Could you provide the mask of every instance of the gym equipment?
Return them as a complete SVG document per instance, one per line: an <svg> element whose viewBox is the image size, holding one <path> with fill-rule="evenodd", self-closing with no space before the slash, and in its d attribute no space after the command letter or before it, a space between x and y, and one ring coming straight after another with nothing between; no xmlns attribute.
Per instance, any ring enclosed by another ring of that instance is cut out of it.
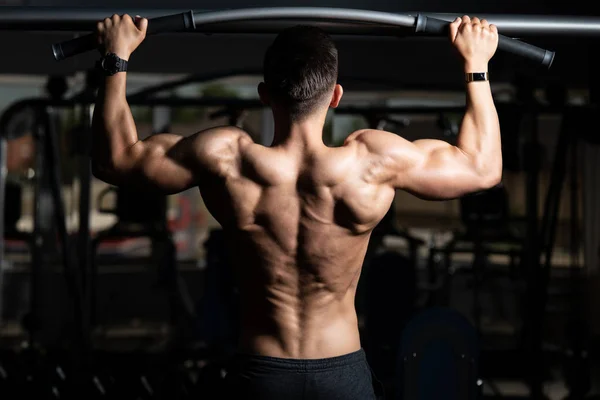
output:
<svg viewBox="0 0 600 400"><path fill-rule="evenodd" d="M142 224L147 225L154 225L157 229L161 229L165 227L166 223L167 197L163 195L158 195L154 193L145 193L133 188L123 187L115 187L111 186L103 190L98 196L99 211L103 213L113 214L118 218L118 223L128 225ZM116 196L115 208L108 208L101 205L104 203L104 197L113 192Z"/></svg>
<svg viewBox="0 0 600 400"><path fill-rule="evenodd" d="M65 268L65 275L70 293L73 297L75 307L80 305L80 292L77 285L77 279L73 277L76 272L72 267L70 242L65 225L65 214L59 180L60 173L58 159L58 151L55 132L50 111L41 107L34 108L35 114L34 134L37 144L36 164L38 169L38 174L35 180L35 193L37 206L34 211L34 229L32 237L32 271L31 278L32 292L31 311L26 324L30 331L30 341L36 342L36 327L38 323L40 306L37 296L37 287L40 283L41 275L41 267L55 252L57 234ZM11 119L15 114L7 112L0 119L0 134L4 134L9 131L7 127ZM5 183L3 178L0 184L4 191ZM0 263L1 265L3 251L0 255ZM76 313L75 318L80 314Z"/></svg>
<svg viewBox="0 0 600 400"><path fill-rule="evenodd" d="M275 22L281 28L280 22L283 20L306 23L317 21L333 23L339 22L389 26L414 29L414 33L434 35L440 35L445 33L448 22L420 14L416 16L395 14L363 10L328 8L318 8L285 7L281 8L255 8L199 13L194 15L193 11L184 14L153 19L149 21L149 33L170 32L193 30L209 33L213 32L210 27L216 24L237 24L237 30L241 29L239 25L260 23L261 31L267 29L269 22ZM550 68L554 58L553 52L499 34L498 48L532 60L541 65ZM52 50L56 60L61 60L96 48L96 41L93 33L74 39L53 45ZM347 33L354 33L350 28Z"/></svg>
<svg viewBox="0 0 600 400"><path fill-rule="evenodd" d="M109 186L98 195L99 212L116 215L118 221L112 226L95 234L91 242L91 257L90 282L88 286L92 327L97 323L96 316L97 283L99 258L98 249L102 243L116 239L148 237L151 241L151 258L159 261L158 275L164 279L158 279L163 285L168 283L167 288L171 293L171 284L176 283L171 275L176 270L175 247L171 234L167 226L167 196L155 193L148 193L127 187L115 187ZM113 192L116 196L115 208L111 209L102 206L104 197ZM171 304L172 318L176 315L174 308L176 304ZM172 303L174 299L170 299Z"/></svg>
<svg viewBox="0 0 600 400"><path fill-rule="evenodd" d="M401 346L397 354L397 379L398 385L394 390L394 399L403 400L435 400L439 399L456 400L474 400L480 398L480 389L478 380L479 356L479 339L476 331L470 323L463 315L452 309L436 307L424 310L415 316L407 325L402 334Z"/></svg>
<svg viewBox="0 0 600 400"><path fill-rule="evenodd" d="M588 323L585 316L585 298L583 282L586 278L586 269L580 265L580 249L581 245L579 221L579 202L578 183L579 177L578 144L583 141L595 142L596 138L587 138L589 127L596 122L597 113L586 109L564 113L555 150L549 185L544 204L544 212L540 229L540 246L544 254L544 262L541 266L541 281L535 288L537 292L533 306L538 310L537 317L528 334L540 337L549 298L548 288L552 266L552 259L555 243L562 190L569 180L570 260L567 292L570 299L566 307L569 311L564 333L566 340L563 351L565 360L563 369L567 386L569 390L569 398L584 398L591 386L589 349L590 343Z"/></svg>
<svg viewBox="0 0 600 400"><path fill-rule="evenodd" d="M516 234L510 225L510 217L508 209L508 194L502 184L482 192L463 196L460 200L460 213L463 225L463 229L454 233L453 238L441 248L429 248L428 265L429 280L442 295L433 303L449 305L453 277L459 273L468 273L472 276L473 304L473 313L476 329L480 329L481 314L480 287L485 279L487 257L491 255L505 255L509 257L508 274L512 280L516 279L520 272L517 268L521 260L524 249L524 240ZM459 253L474 254L474 259L470 268L458 270L452 269L451 255ZM436 259L440 254L443 258L442 277L437 277Z"/></svg>
<svg viewBox="0 0 600 400"><path fill-rule="evenodd" d="M513 14L500 14L478 13L479 18L485 18L499 27L505 34L519 37L532 36L593 37L600 34L600 18L593 16L569 15ZM95 23L107 17L106 11L88 8L74 9L61 9L48 7L32 9L28 7L5 7L0 17L0 24L6 30L69 31L83 32L93 30ZM311 23L336 34L379 35L396 35L398 28L392 25L357 24L352 21L335 20L327 21L315 19ZM249 21L213 23L209 27L211 33L273 33L289 25L288 21ZM186 14L188 10L176 9L158 9L150 8L130 10L124 9L112 10L112 12L142 15L147 18L155 19L166 15L176 17ZM423 15L450 22L463 14L451 13L422 12ZM215 10L197 10L193 13L207 13ZM367 10L353 10L359 12L370 12ZM175 28L183 26L175 23ZM411 11L410 15L420 14ZM328 8L317 8L324 11Z"/></svg>
<svg viewBox="0 0 600 400"><path fill-rule="evenodd" d="M161 17L153 18L151 24L149 24L147 34L154 34L164 32L190 31L195 29L195 23L192 11L184 13ZM94 35L86 35L72 40L68 42L53 46L54 59L61 60L77 53L84 49L91 50L98 46Z"/></svg>

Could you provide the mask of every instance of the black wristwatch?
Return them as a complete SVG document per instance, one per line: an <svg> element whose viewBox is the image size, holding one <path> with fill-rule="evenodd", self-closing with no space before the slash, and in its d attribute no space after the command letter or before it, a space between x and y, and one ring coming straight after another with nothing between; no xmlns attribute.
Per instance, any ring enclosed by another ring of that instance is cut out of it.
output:
<svg viewBox="0 0 600 400"><path fill-rule="evenodd" d="M127 60L122 59L114 53L108 53L97 62L97 66L106 76L110 76L114 75L119 72L123 72L127 71L127 67L128 63Z"/></svg>

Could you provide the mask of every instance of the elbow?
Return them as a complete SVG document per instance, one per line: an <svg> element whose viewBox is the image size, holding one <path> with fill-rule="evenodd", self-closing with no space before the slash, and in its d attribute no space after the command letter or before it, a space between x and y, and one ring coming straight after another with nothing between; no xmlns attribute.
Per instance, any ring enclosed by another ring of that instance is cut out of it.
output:
<svg viewBox="0 0 600 400"><path fill-rule="evenodd" d="M92 158L91 167L91 172L93 176L97 179L106 183L117 187L122 180L118 178L123 175L115 166L109 163L105 163L99 162Z"/></svg>
<svg viewBox="0 0 600 400"><path fill-rule="evenodd" d="M501 183L503 172L502 156L480 154L471 159L472 163L471 165L472 171L478 183L478 190L486 190L494 187Z"/></svg>
<svg viewBox="0 0 600 400"><path fill-rule="evenodd" d="M487 158L483 156L479 156L471 159L470 171L474 185L474 189L477 191L483 191L497 186L502 180L503 167L501 159L500 160Z"/></svg>
<svg viewBox="0 0 600 400"><path fill-rule="evenodd" d="M112 185L117 186L130 179L136 167L135 159L129 150L117 154L113 153L106 156L99 154L92 154L91 161L91 169L94 177Z"/></svg>
<svg viewBox="0 0 600 400"><path fill-rule="evenodd" d="M485 190L493 188L497 186L501 183L502 179L502 173L498 173L494 174L491 174L483 179L483 189Z"/></svg>
<svg viewBox="0 0 600 400"><path fill-rule="evenodd" d="M111 176L115 174L111 174L109 169L105 166L100 163L97 162L92 159L91 166L91 170L92 176L101 181L111 184Z"/></svg>
<svg viewBox="0 0 600 400"><path fill-rule="evenodd" d="M495 166L487 169L484 173L480 173L480 181L482 186L481 189L486 190L495 187L500 184L502 180L503 171L502 164Z"/></svg>

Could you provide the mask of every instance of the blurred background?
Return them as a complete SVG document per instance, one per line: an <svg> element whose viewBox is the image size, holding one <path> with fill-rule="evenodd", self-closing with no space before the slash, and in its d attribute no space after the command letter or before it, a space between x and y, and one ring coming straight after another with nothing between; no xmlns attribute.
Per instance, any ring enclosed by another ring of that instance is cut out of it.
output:
<svg viewBox="0 0 600 400"><path fill-rule="evenodd" d="M0 248L0 399L31 395L38 399L81 398L218 398L218 384L236 347L236 288L229 275L228 255L236 249L224 245L220 227L207 211L197 189L166 197L111 186L91 176L89 168L90 124L98 78L93 69L98 53L86 53L57 63L51 55L51 45L92 31L96 21L118 12L158 17L188 10L220 10L252 7L325 6L403 13L418 12L485 15L571 16L575 27L586 18L600 25L589 3L548 1L444 2L440 0L295 2L290 0L247 2L236 0L197 3L184 0L157 1L0 0L0 101L2 244ZM557 52L550 71L499 51L490 64L491 83L501 122L504 159L503 181L499 187L452 201L428 202L399 191L388 214L375 231L365 263L356 303L363 342L373 369L391 399L592 399L600 393L599 344L600 190L598 123L597 33L573 34L558 31L521 37L525 41ZM274 35L177 33L149 36L130 59L128 81L129 98L141 139L162 131L188 135L213 126L231 124L244 128L258 143L269 144L272 137L272 116L258 101L262 55ZM324 133L327 145L339 146L350 132L363 128L385 129L411 140L430 137L455 142L465 102L462 66L444 37L335 36L340 52L340 82L346 90L340 109L330 111ZM423 357L415 368L406 359L415 353L415 337L429 338L435 330L440 350L433 359ZM408 389L407 376L415 377L419 390Z"/></svg>

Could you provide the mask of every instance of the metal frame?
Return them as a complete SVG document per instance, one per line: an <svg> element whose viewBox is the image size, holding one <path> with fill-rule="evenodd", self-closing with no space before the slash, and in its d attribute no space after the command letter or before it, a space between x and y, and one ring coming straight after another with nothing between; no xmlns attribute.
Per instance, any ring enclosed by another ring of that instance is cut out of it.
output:
<svg viewBox="0 0 600 400"><path fill-rule="evenodd" d="M29 329L29 340L33 343L37 342L36 332L36 321L41 305L36 289L41 282L41 269L48 259L47 249L53 245L47 240L56 239L55 233L59 236L60 244L69 294L73 296L76 309L75 318L77 323L79 315L78 308L80 304L81 297L77 283L76 271L73 267L71 256L69 236L66 227L64 205L60 188L60 170L57 164L59 152L54 123L49 109L39 103L34 109L35 122L33 126L33 134L36 141L36 167L42 172L36 176L34 189L36 205L33 211L34 229L30 237L31 255L31 279L32 297L29 316L32 323ZM0 118L0 139L3 154L0 158L0 169L6 172L6 160L5 153L7 136L6 127L9 122L9 116L3 114ZM4 219L0 217L0 266L4 258ZM4 196L6 185L6 173L2 173L0 177L0 191ZM2 294L2 287L0 287L0 297ZM16 137L12 134L10 138ZM20 108L16 112L24 109Z"/></svg>

